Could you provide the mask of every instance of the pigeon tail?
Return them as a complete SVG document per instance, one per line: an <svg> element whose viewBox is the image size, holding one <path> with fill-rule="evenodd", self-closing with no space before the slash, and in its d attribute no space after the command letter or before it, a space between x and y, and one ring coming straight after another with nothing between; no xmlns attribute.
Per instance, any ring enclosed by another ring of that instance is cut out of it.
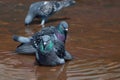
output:
<svg viewBox="0 0 120 80"><path fill-rule="evenodd" d="M32 38L33 37L26 37L14 35L13 38L13 40L18 42L25 43L30 43Z"/></svg>

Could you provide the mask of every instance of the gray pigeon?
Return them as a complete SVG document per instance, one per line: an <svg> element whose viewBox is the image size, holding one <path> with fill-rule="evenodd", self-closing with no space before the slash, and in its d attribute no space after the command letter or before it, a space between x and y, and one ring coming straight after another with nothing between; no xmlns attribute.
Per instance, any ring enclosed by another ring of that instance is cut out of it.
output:
<svg viewBox="0 0 120 80"><path fill-rule="evenodd" d="M75 0L63 0L61 1L41 1L33 3L30 5L28 13L25 19L25 24L28 25L33 21L33 19L37 17L37 18L41 18L42 19L41 24L43 28L44 26L45 21L49 18L48 17L61 10L61 9L72 5L75 4Z"/></svg>

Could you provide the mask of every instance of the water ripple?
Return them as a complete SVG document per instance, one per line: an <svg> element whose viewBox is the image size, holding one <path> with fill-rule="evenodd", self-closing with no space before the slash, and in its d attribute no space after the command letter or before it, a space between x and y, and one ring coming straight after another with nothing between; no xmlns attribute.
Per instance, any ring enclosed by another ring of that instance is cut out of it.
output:
<svg viewBox="0 0 120 80"><path fill-rule="evenodd" d="M12 54L12 51L0 51L0 80L33 80L31 79L35 78L35 73L33 67L30 65L28 65L33 63L31 62L32 63L28 63L30 64L26 63L29 61L30 62L29 59L29 58L23 56L17 55L16 56L13 52Z"/></svg>
<svg viewBox="0 0 120 80"><path fill-rule="evenodd" d="M77 60L71 61L68 65L67 69L66 70L66 74L68 78L66 79L69 80L119 80L120 78L120 63L115 61L106 60L102 59L96 59L80 60L79 59Z"/></svg>

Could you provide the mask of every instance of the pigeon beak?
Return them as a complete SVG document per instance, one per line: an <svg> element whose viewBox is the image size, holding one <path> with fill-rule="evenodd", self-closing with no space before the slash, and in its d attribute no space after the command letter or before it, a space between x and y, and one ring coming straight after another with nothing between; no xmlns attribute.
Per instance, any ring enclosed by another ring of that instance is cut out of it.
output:
<svg viewBox="0 0 120 80"><path fill-rule="evenodd" d="M46 45L48 43L45 42L42 44Z"/></svg>
<svg viewBox="0 0 120 80"><path fill-rule="evenodd" d="M76 3L76 1L73 1L73 3Z"/></svg>
<svg viewBox="0 0 120 80"><path fill-rule="evenodd" d="M68 31L67 27L65 30Z"/></svg>

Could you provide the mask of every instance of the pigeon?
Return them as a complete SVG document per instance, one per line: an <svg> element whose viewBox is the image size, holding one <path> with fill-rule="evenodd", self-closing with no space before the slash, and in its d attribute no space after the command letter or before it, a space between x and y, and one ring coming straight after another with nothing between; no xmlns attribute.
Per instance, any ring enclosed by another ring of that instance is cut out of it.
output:
<svg viewBox="0 0 120 80"><path fill-rule="evenodd" d="M45 22L48 18L49 17L55 13L59 11L63 8L70 6L76 3L75 0L64 0L60 1L41 1L32 3L29 8L27 16L25 18L25 25L29 25L33 20L35 18L41 18L42 21L41 22L42 27L44 27Z"/></svg>
<svg viewBox="0 0 120 80"><path fill-rule="evenodd" d="M17 47L16 51L18 51L19 49L19 53L20 53L20 49L22 54L24 50L25 53L31 52L30 53L34 51L35 53L36 51L32 48L35 48L34 44L35 46L36 42L39 43L40 43L40 40L41 36L46 35L52 35L53 38L51 38L57 41L63 42L65 47L66 36L67 38L68 27L68 23L64 21L61 21L56 27L52 26L42 28L41 30L37 32L31 37L16 36L13 36L13 39L16 41L22 43L20 44L24 43L25 45L25 48L23 44L21 47L21 45ZM72 60L72 56L69 52L65 50L65 55L63 56L65 60ZM29 45L31 45L31 43L32 43L34 47L31 48L31 46L26 46L26 45L30 44ZM29 49L32 50L34 50L30 52ZM57 55L60 57L58 53ZM22 49L23 47L23 51Z"/></svg>
<svg viewBox="0 0 120 80"><path fill-rule="evenodd" d="M64 45L67 37L68 30L68 26L69 26L67 22L63 21L61 21L56 28L57 28L55 32L55 34L57 37L57 39L63 42L64 42ZM65 51L64 59L67 60L72 60L73 58L71 54L66 50Z"/></svg>
<svg viewBox="0 0 120 80"><path fill-rule="evenodd" d="M64 48L64 43L57 40L52 39L52 35L42 35L44 36L40 36L39 41L39 43L37 39L36 42L34 39L34 44L33 45L35 46L36 52L36 62L41 65L52 66L61 65L59 64L64 64L65 62L64 58L61 56L64 56L64 51L65 53ZM60 55L57 55L58 54Z"/></svg>

